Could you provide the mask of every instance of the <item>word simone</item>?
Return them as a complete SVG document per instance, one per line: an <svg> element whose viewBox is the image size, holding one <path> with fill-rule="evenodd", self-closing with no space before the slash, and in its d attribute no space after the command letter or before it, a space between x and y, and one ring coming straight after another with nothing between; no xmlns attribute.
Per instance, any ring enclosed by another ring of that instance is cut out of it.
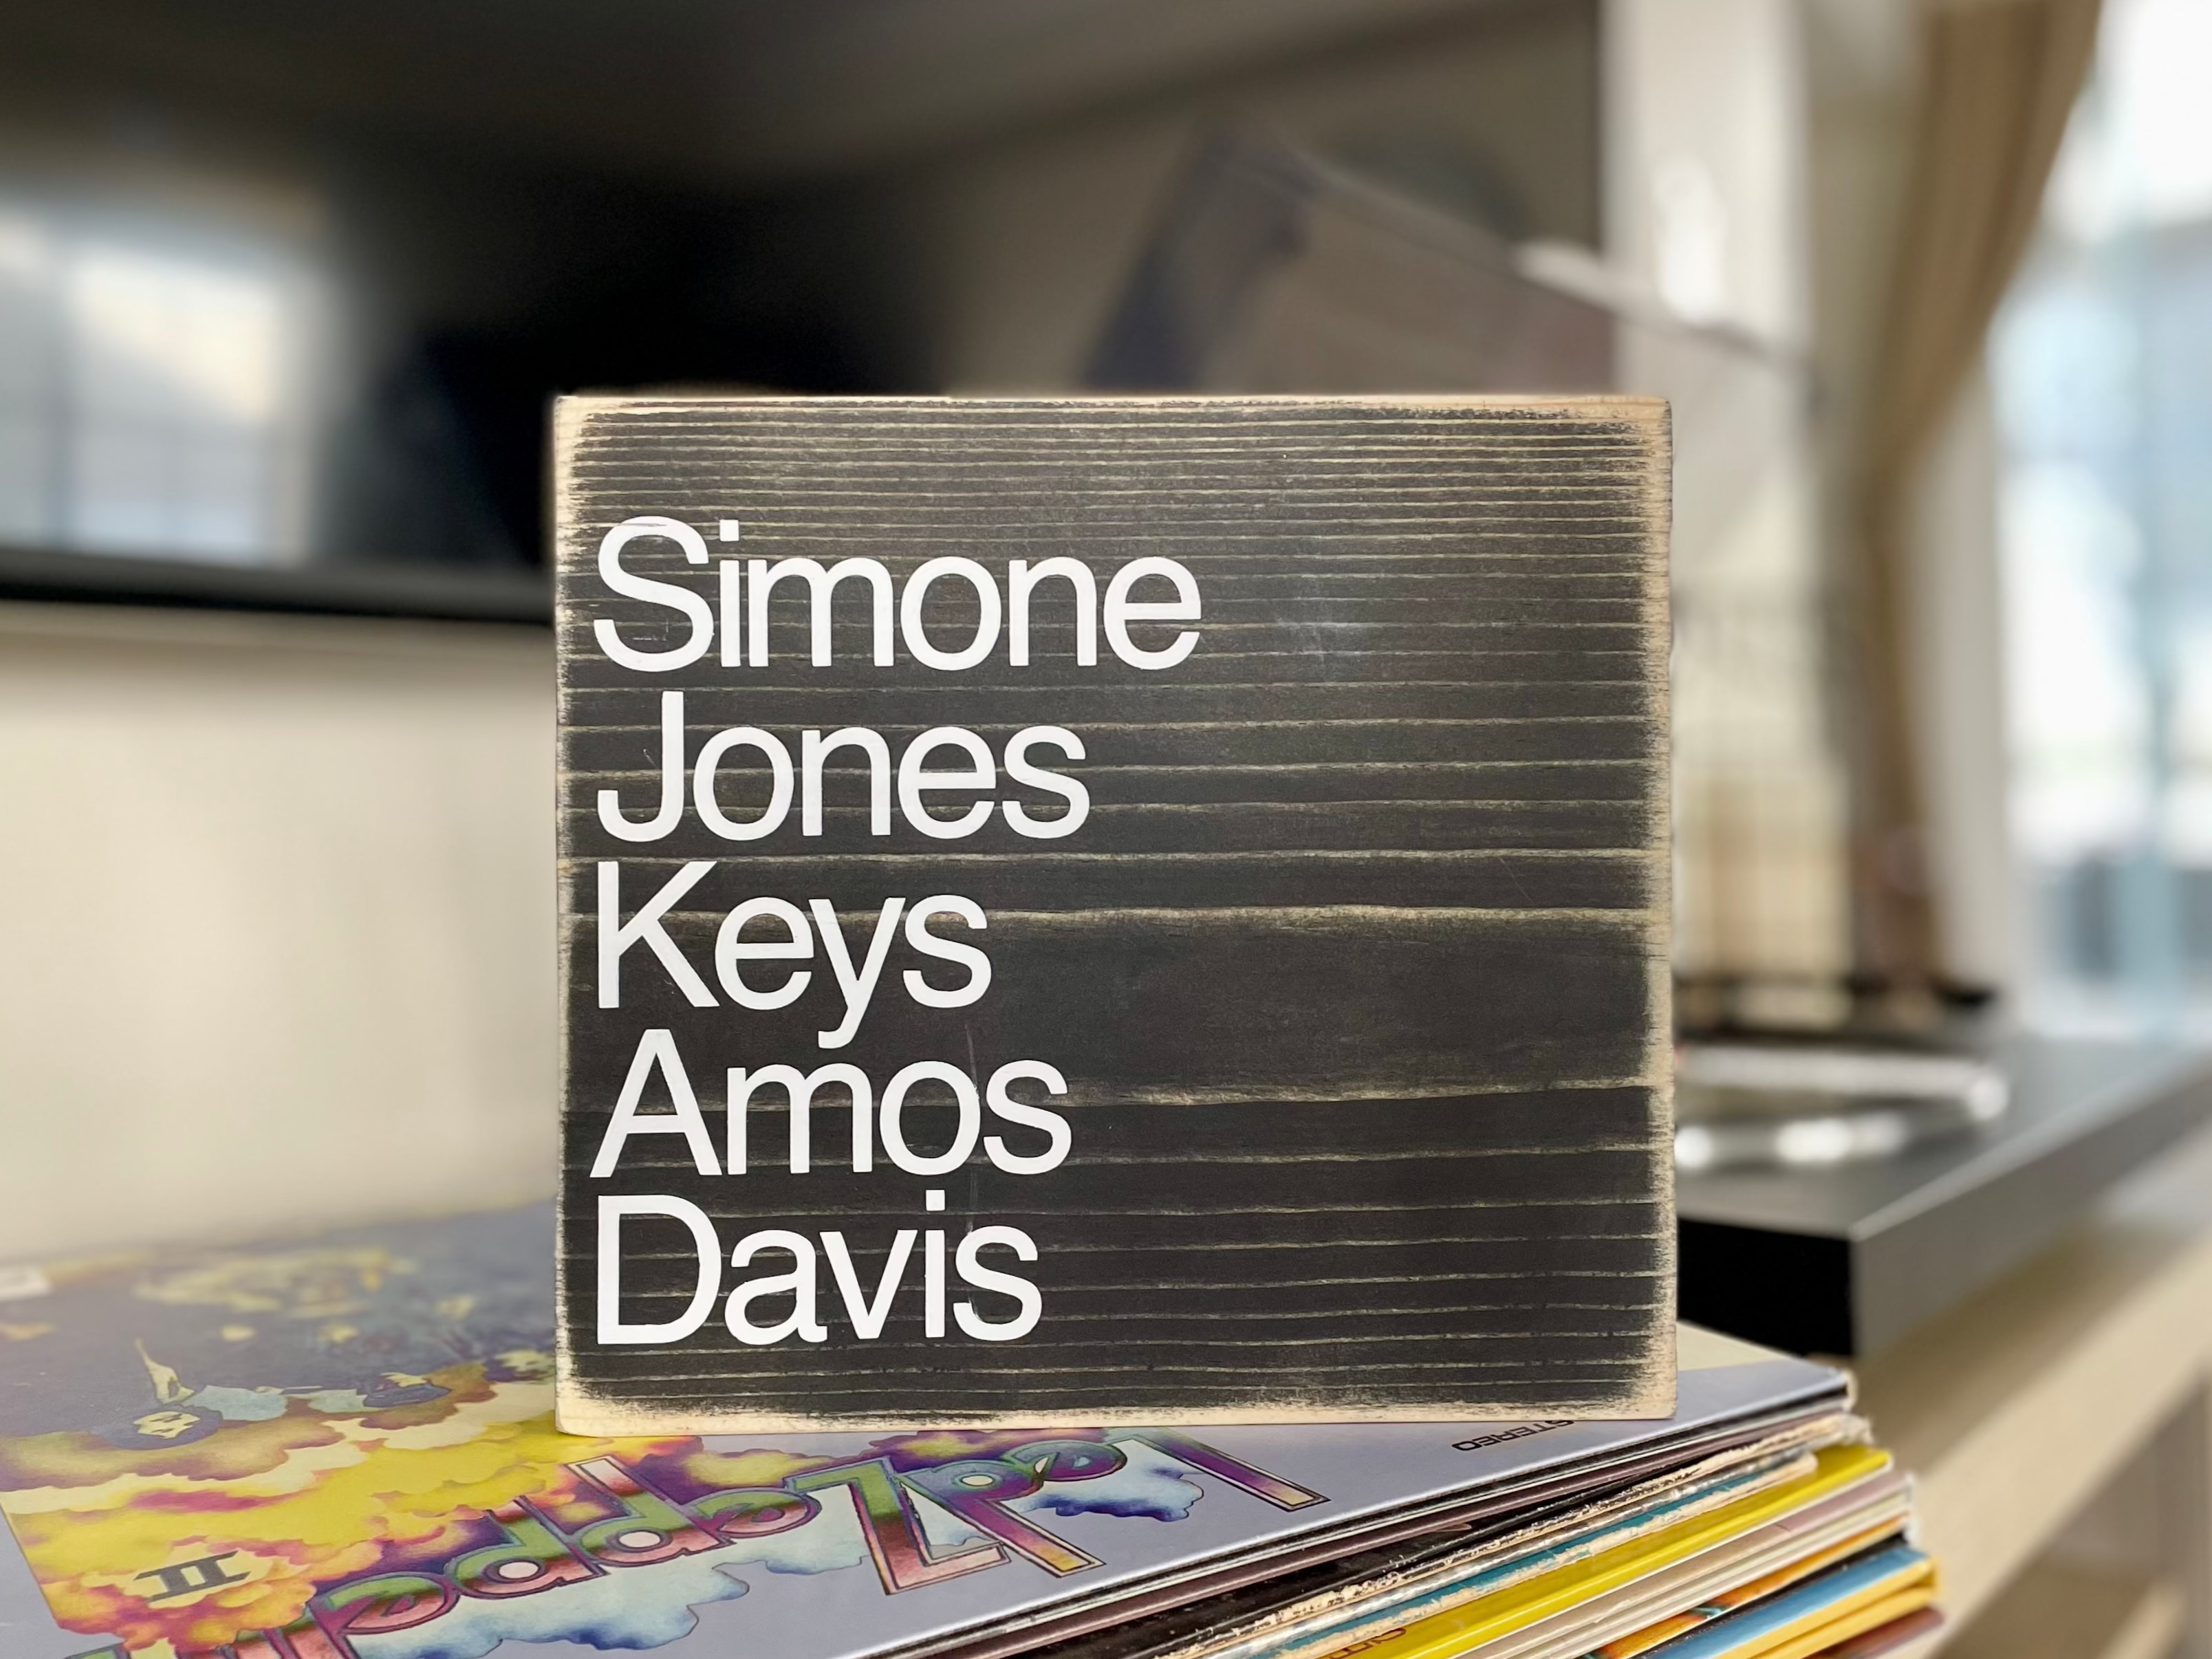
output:
<svg viewBox="0 0 2212 1659"><path fill-rule="evenodd" d="M770 601L779 584L795 584L811 603L806 635L812 665L825 667L836 659L831 605L839 585L858 582L869 601L869 660L890 666L902 644L911 659L933 670L953 673L981 665L997 650L1004 625L1009 665L1023 668L1031 662L1032 610L1039 587L1059 583L1073 609L1077 665L1097 665L1100 626L1115 658L1146 672L1170 668L1187 659L1198 642L1198 632L1186 629L1164 645L1142 646L1130 634L1131 623L1198 621L1202 605L1195 579L1177 560L1143 556L1121 566L1106 582L1102 600L1096 575L1085 563L1068 556L1009 562L1004 599L997 579L978 561L953 556L925 560L900 583L878 559L850 556L826 568L811 558L717 562L718 605L691 588L638 574L623 564L623 550L641 538L665 538L695 567L710 563L708 546L696 528L678 520L649 514L629 519L609 530L598 550L598 573L610 592L672 611L689 629L680 643L650 650L627 642L612 620L597 620L593 637L609 660L638 672L672 672L700 661L720 638L719 661L723 667L767 667L771 659ZM950 648L930 637L924 610L939 584L964 590L975 611L968 638ZM1148 577L1169 583L1173 599L1139 600L1133 590ZM724 543L740 539L739 521L723 519L719 530Z"/></svg>

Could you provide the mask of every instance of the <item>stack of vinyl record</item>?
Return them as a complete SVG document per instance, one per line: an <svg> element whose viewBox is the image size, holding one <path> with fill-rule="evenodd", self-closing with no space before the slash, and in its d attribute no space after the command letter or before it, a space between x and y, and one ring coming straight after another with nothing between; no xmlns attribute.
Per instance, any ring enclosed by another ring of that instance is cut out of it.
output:
<svg viewBox="0 0 2212 1659"><path fill-rule="evenodd" d="M1837 1374L1697 1331L1685 1331L1684 1412L1650 1442L1569 1453L1554 1464L1505 1475L1464 1501L1481 1512L1455 1526L1355 1553L1050 1650L1066 1659L1449 1659L1463 1654L1497 1659L1801 1659L1903 1652L1939 1627L1933 1562L1910 1541L1911 1482L1850 1413ZM1475 1456L1492 1455L1538 1429L1565 1437L1563 1425L1520 1425L1455 1443ZM1770 1393L1747 1399L1734 1391L1756 1378ZM1735 1395L1702 1422L1708 1395Z"/></svg>
<svg viewBox="0 0 2212 1659"><path fill-rule="evenodd" d="M681 1659L1058 1656L1056 1659L1779 1659L1901 1652L1935 1627L1933 1567L1909 1540L1910 1485L1850 1412L1845 1378L1827 1368L1687 1332L1675 1415L1648 1422L1123 1428L605 1439L563 1436L550 1421L550 1220L531 1210L341 1233L253 1251L198 1251L0 1271L0 1504L20 1549L0 1551L0 1650L10 1659L457 1659L659 1650Z"/></svg>

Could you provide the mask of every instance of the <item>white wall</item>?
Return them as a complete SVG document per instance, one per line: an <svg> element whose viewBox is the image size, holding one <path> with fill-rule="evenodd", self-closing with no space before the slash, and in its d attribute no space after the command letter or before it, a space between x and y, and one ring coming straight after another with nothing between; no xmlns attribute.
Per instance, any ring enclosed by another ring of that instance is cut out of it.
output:
<svg viewBox="0 0 2212 1659"><path fill-rule="evenodd" d="M1692 319L1726 324L1784 347L1802 343L1807 326L1808 266L1804 70L1798 0L1607 0L1604 13L1606 219L1608 258Z"/></svg>
<svg viewBox="0 0 2212 1659"><path fill-rule="evenodd" d="M519 1200L550 1192L555 1154L552 691L550 635L536 630L15 605L0 609L0 1261L173 1237L244 1236L355 1217Z"/></svg>
<svg viewBox="0 0 2212 1659"><path fill-rule="evenodd" d="M1621 279L1680 319L1724 330L1741 343L1732 350L1660 325L1625 329L1620 355L1622 388L1668 396L1675 424L1674 709L1677 966L1692 974L1742 975L1769 982L1753 1013L1794 1019L1832 1012L1830 986L1849 964L1848 801L1831 721L1808 337L1813 249L1808 214L1808 88L1799 0L1607 0L1604 15L1607 258Z"/></svg>
<svg viewBox="0 0 2212 1659"><path fill-rule="evenodd" d="M1977 366L1929 453L1913 498L1906 624L1912 703L1922 714L1914 735L1925 814L1925 860L1935 895L1940 954L1943 969L1962 982L1999 988L2014 987L2019 976L2021 904L2007 813L2008 759L2005 718L2003 621L1997 525L1998 437L1987 373Z"/></svg>

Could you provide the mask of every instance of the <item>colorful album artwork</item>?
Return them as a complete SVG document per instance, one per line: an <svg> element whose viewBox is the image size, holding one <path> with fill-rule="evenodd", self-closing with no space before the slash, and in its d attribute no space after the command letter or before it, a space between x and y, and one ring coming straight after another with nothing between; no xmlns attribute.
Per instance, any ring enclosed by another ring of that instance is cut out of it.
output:
<svg viewBox="0 0 2212 1659"><path fill-rule="evenodd" d="M597 1440L558 1434L550 1420L550 1219L534 1211L187 1262L107 1261L53 1270L47 1294L0 1304L7 1369L0 1398L0 1503L59 1622L97 1641L88 1653L233 1659L474 1659L509 1639L625 1652L678 1643L698 1626L697 1608L751 1594L753 1576L868 1575L892 1596L1022 1561L1054 1576L1098 1565L1054 1523L1069 1516L1181 1522L1204 1495L1193 1471L1281 1511L1320 1503L1323 1497L1176 1434L939 1433L877 1437L860 1457L763 1446L710 1449L696 1438Z"/></svg>
<svg viewBox="0 0 2212 1659"><path fill-rule="evenodd" d="M1683 1431L1702 1422L1834 1395L1832 1372L1783 1358L1685 1373L1683 1410L1672 1423L1541 1424L1467 1437L1466 1425L1133 1427L605 1439L561 1434L552 1420L553 1219L544 1207L334 1233L302 1243L68 1263L0 1275L0 1504L21 1558L0 1548L0 1644L17 1659L548 1659L638 1651L835 1659L957 1638L1100 1592L1127 1593L1161 1575Z"/></svg>

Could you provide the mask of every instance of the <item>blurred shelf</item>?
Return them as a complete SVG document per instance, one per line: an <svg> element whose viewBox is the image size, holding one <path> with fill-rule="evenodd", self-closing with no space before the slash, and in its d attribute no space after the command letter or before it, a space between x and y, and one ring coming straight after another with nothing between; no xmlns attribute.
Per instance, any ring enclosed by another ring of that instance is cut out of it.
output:
<svg viewBox="0 0 2212 1659"><path fill-rule="evenodd" d="M506 151L650 171L667 177L752 183L908 161L915 155L1295 57L1324 52L1469 13L1517 9L1505 0L901 0L897 5L836 0L800 8L750 1L633 0L611 33L597 8L495 0L460 7L423 0L338 0L307 9L270 0L20 0L0 13L0 56L52 77L127 86L171 79L184 65L213 101L251 117L450 140L465 137Z"/></svg>
<svg viewBox="0 0 2212 1659"><path fill-rule="evenodd" d="M2212 1136L2200 1136L2114 1198L2057 1246L1875 1358L1856 1366L1861 1404L1882 1441L1916 1476L1923 1540L1942 1565L1944 1608L1955 1621L1971 1621L1997 1598L2130 1460L2191 1413L2204 1419L2212 1368ZM2212 1478L2197 1481L2198 1508L2212 1498Z"/></svg>
<svg viewBox="0 0 2212 1659"><path fill-rule="evenodd" d="M1682 1173L1677 1183L1682 1316L1738 1335L1800 1352L1873 1355L2002 1277L2079 1222L2111 1188L2212 1118L2212 1051L2166 1043L2014 1039L1994 1050L2012 1085L2011 1107L1989 1125L1887 1158L1823 1166Z"/></svg>
<svg viewBox="0 0 2212 1659"><path fill-rule="evenodd" d="M2168 1659L2184 1632L2185 1603L2181 1590L2169 1580L2048 1559L2030 1567L1982 1613L1943 1647L1950 1659Z"/></svg>
<svg viewBox="0 0 2212 1659"><path fill-rule="evenodd" d="M1495 0L903 0L896 5L805 8L753 62L746 96L728 101L723 141L746 171L799 172L885 163L906 155L1131 100L1166 88L1225 78L1273 60L1358 46L1368 39L1503 5Z"/></svg>
<svg viewBox="0 0 2212 1659"><path fill-rule="evenodd" d="M205 610L388 617L547 626L551 621L550 587L542 572L370 564L252 567L0 547L0 599L176 607Z"/></svg>

